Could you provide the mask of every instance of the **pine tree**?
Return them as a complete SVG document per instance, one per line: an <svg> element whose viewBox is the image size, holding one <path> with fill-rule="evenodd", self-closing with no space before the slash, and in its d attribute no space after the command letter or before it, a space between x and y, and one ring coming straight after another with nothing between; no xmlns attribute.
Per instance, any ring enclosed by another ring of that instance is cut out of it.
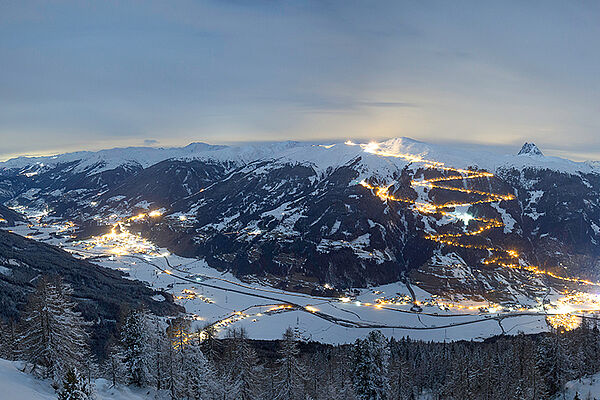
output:
<svg viewBox="0 0 600 400"><path fill-rule="evenodd" d="M219 354L221 349L221 345L217 338L217 332L214 326L210 325L206 325L203 329L198 329L195 333L195 337L198 338L197 342L200 346L203 353L208 360L216 364L219 360Z"/></svg>
<svg viewBox="0 0 600 400"><path fill-rule="evenodd" d="M294 332L292 328L288 328L284 333L280 351L279 350L280 358L277 362L277 366L274 377L274 387L273 400L297 400L304 399L304 382L305 370L299 359L299 351Z"/></svg>
<svg viewBox="0 0 600 400"><path fill-rule="evenodd" d="M411 373L407 355L403 352L400 351L405 349L401 347L392 337L390 345L390 349L394 349L391 355L390 365L391 375L390 389L391 399L398 400L410 400L413 395L413 385Z"/></svg>
<svg viewBox="0 0 600 400"><path fill-rule="evenodd" d="M349 379L342 381L341 387L338 392L337 398L335 399L340 400L353 400L358 399L354 390L352 383Z"/></svg>
<svg viewBox="0 0 600 400"><path fill-rule="evenodd" d="M129 383L136 386L141 387L151 384L153 376L151 372L152 364L152 354L150 346L150 338L148 332L148 318L146 312L140 309L130 311L124 316L120 332L120 339L122 351L121 357L126 368L126 373Z"/></svg>
<svg viewBox="0 0 600 400"><path fill-rule="evenodd" d="M162 323L157 317L148 324L149 335L148 333L149 347L148 351L152 352L152 357L148 357L148 362L151 363L153 372L152 377L154 381L154 385L158 391L169 385L167 376L170 371L170 367L169 362L173 355L174 350Z"/></svg>
<svg viewBox="0 0 600 400"><path fill-rule="evenodd" d="M12 347L10 343L10 339L9 330L8 324L1 319L0 320L0 357L2 358L9 359L12 352Z"/></svg>
<svg viewBox="0 0 600 400"><path fill-rule="evenodd" d="M58 383L68 368L81 366L87 355L87 335L84 329L86 324L79 313L75 311L75 304L71 300L72 291L68 285L63 284L60 280L52 281L42 278L35 291L29 298L28 303L24 312L20 329L20 334L17 339L18 344L18 356L32 365L32 371L36 372L41 368L40 375L45 378L51 378Z"/></svg>
<svg viewBox="0 0 600 400"><path fill-rule="evenodd" d="M91 388L86 381L86 378L79 374L76 368L70 368L65 375L62 385L63 386L58 395L58 400L93 400L93 393Z"/></svg>
<svg viewBox="0 0 600 400"><path fill-rule="evenodd" d="M355 363L353 374L353 385L358 398L362 400L386 400L389 389L388 380L386 374L388 357L387 352L387 341L381 332L377 331L371 331L365 340L358 339L354 345Z"/></svg>

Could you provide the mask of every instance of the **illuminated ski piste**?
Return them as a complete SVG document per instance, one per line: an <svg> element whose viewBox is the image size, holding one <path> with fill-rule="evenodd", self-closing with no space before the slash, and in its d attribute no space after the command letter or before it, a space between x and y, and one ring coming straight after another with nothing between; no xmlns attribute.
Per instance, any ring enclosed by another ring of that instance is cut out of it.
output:
<svg viewBox="0 0 600 400"><path fill-rule="evenodd" d="M364 187L371 190L382 200L400 202L411 205L415 211L422 214L437 215L463 220L468 229L464 233L446 234L436 234L424 236L428 239L448 246L486 250L490 254L482 262L483 264L525 270L538 275L546 275L555 279L589 285L600 286L600 284L582 279L560 276L551 272L543 270L536 266L521 263L519 253L515 250L505 249L500 247L469 243L468 238L476 237L494 228L504 227L502 220L474 217L467 214L458 215L452 211L458 207L469 207L473 205L515 200L515 196L511 194L501 194L452 186L443 184L457 181L461 182L478 179L495 177L490 172L452 168L440 162L427 160L417 155L387 152L381 149L379 144L375 142L367 144L359 144L366 152L385 157L401 158L411 163L421 164L424 169L436 170L451 175L429 179L420 179L412 180L410 184L414 188L421 187L429 190L434 189L464 193L480 198L471 201L459 202L450 202L439 204L396 197L389 193L390 186L384 187L374 186L363 180L359 183ZM470 228L470 221L474 221L478 227ZM351 142L346 142L347 145L358 145Z"/></svg>

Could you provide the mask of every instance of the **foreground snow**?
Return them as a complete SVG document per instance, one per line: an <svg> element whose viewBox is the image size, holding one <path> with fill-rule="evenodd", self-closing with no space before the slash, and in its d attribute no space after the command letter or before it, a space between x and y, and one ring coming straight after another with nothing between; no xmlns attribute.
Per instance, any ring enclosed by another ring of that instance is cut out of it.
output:
<svg viewBox="0 0 600 400"><path fill-rule="evenodd" d="M571 381L566 384L566 389L564 394L557 395L555 399L560 400L566 399L571 400L574 398L576 393L578 393L581 400L591 399L589 400L600 399L600 374L596 374L592 376L578 380Z"/></svg>
<svg viewBox="0 0 600 400"><path fill-rule="evenodd" d="M16 363L0 359L0 397L4 399L17 400L55 400L57 396L49 381L45 381L36 379L32 376L19 370ZM110 399L115 400L139 400L151 398L160 399L161 397L147 389L143 390L139 389L131 389L127 387L111 388L110 383L103 379L97 379L95 382L96 396L98 400Z"/></svg>

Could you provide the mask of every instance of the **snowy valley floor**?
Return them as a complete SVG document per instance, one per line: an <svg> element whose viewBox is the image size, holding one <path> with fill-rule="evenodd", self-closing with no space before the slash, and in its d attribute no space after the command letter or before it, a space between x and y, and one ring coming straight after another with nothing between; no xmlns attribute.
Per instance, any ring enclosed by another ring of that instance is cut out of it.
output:
<svg viewBox="0 0 600 400"><path fill-rule="evenodd" d="M22 224L10 229L15 233L58 246L78 257L84 258L103 266L124 271L134 279L145 282L152 287L170 292L195 320L198 327L213 323L223 334L227 327L244 327L252 339L279 339L286 328L293 325L305 339L334 344L351 343L374 329L379 329L388 337L409 337L428 341L467 340L480 340L500 334L537 333L548 330L543 309L529 308L527 312L490 309L482 313L480 307L487 308L490 304L462 302L440 307L440 299L432 299L431 294L413 286L416 298L423 308L422 313L411 312L412 303L409 290L402 282L359 290L360 294L352 298L328 298L283 291L257 282L244 283L229 273L223 273L210 267L202 260L182 258L159 248L131 233L106 240L91 239L83 242L74 242L66 240L71 227L58 222L56 224Z"/></svg>

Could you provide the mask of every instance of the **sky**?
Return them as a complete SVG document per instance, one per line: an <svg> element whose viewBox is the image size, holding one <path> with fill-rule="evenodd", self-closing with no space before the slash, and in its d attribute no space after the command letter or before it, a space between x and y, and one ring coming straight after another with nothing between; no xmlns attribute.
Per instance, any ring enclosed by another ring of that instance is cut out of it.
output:
<svg viewBox="0 0 600 400"><path fill-rule="evenodd" d="M118 1L0 1L0 158L132 145L173 146L195 142L222 143L289 140L329 142L351 139L376 140L404 136L428 142L491 146L503 152L516 152L524 141L534 141L545 153L579 160L600 158L600 1L397 1L310 0Z"/></svg>

